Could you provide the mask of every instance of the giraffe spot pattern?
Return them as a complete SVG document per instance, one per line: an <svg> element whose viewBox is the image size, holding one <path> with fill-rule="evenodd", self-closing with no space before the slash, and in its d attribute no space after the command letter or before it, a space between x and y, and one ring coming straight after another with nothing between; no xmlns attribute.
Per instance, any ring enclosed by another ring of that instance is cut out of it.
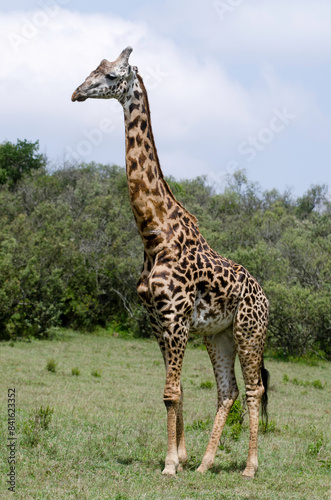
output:
<svg viewBox="0 0 331 500"><path fill-rule="evenodd" d="M99 66L73 94L73 100L84 100L88 97L117 98L123 106L126 126L126 160L130 201L135 219L144 244L144 266L136 289L148 313L165 362L167 375L164 393L164 400L168 408L176 407L178 422L182 419L182 411L178 405L182 397L180 381L181 367L189 332L202 334L214 369L218 395L218 408L212 433L201 467L202 472L212 465L221 433L232 404L239 393L234 374L234 357L238 353L244 377L251 424L249 456L244 474L252 478L257 468L256 448L259 404L264 390L261 375L261 371L269 308L268 301L259 284L245 268L219 255L211 249L199 231L197 221L175 198L164 178L159 163L150 121L149 105L146 90L139 74L131 71L127 59L132 49L127 48L113 64L103 59ZM104 76L114 69L118 76L115 83L105 83Z"/></svg>

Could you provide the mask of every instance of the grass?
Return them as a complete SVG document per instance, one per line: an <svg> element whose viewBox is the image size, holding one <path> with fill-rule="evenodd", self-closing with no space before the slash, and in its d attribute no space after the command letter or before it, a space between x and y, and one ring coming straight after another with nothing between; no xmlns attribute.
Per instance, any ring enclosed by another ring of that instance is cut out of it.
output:
<svg viewBox="0 0 331 500"><path fill-rule="evenodd" d="M56 361L52 358L47 361L46 368L49 372L55 373L56 371L57 365Z"/></svg>
<svg viewBox="0 0 331 500"><path fill-rule="evenodd" d="M205 451L216 408L216 390L205 390L204 383L213 380L212 369L206 351L189 347L186 352L182 378L185 392L184 413L189 460L186 469L174 478L166 478L161 475L166 452L166 411L162 402L164 371L158 346L154 341L126 339L64 332L57 340L10 343L1 343L0 388L1 434L0 497L29 500L64 499L68 500L139 499L155 500L192 499L216 500L223 499L330 499L330 364L321 362L314 367L266 359L266 366L271 374L269 405L269 419L273 423L266 433L259 433L259 470L254 481L246 481L239 475L245 465L248 443L248 420L246 415L240 430L238 423L226 426L213 469L202 476L195 472ZM16 388L16 434L18 438L16 453L16 491L14 495L7 491L6 478L9 468L7 461L7 388ZM48 371L47 361L51 356L56 365L56 372ZM243 395L243 382L237 365L239 389ZM73 367L79 367L79 376L73 376ZM292 380L303 381L299 385Z"/></svg>

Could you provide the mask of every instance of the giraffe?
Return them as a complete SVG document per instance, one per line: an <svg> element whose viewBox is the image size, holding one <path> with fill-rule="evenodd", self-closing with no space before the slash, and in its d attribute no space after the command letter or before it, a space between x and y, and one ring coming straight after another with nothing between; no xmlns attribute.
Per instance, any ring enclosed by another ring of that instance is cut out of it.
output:
<svg viewBox="0 0 331 500"><path fill-rule="evenodd" d="M261 287L246 269L212 250L199 231L197 220L174 196L162 173L152 130L149 104L146 89L137 67L129 65L129 57L133 49L127 46L113 63L103 59L98 66L73 93L71 101L84 101L89 98L117 99L124 109L127 181L131 206L144 247L144 260L142 272L137 285L137 291L147 311L165 363L166 377L163 399L167 412L167 451L163 475L173 476L182 469L187 460L184 432L183 411L183 390L181 382L181 371L184 354L190 331L201 334L212 364L216 381L218 400L216 416L207 448L198 471L203 473L212 466L225 422L238 393L234 369L235 358L238 353L245 384L247 405L249 412L249 446L247 464L242 474L246 478L253 478L258 468L257 444L259 407L262 400L262 412L266 417L267 399L268 371L264 368L263 353L267 328L269 305Z"/></svg>

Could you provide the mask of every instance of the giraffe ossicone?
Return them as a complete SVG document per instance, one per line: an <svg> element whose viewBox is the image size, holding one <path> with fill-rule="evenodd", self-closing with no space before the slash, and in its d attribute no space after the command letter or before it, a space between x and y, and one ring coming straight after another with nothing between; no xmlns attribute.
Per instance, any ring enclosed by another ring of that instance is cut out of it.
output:
<svg viewBox="0 0 331 500"><path fill-rule="evenodd" d="M128 46L113 63L103 59L100 64L73 93L71 101L84 101L88 98L116 98L122 105L124 110L127 178L131 206L144 247L144 265L137 287L138 293L147 311L165 363L166 379L163 399L167 410L167 422L168 444L163 475L174 475L187 460L184 433L183 410L183 389L180 381L183 358L190 331L200 333L203 337L213 368L217 385L218 401L217 411L210 439L201 464L198 470L203 473L212 466L225 422L238 393L234 369L235 358L238 353L245 383L250 431L248 457L243 477L253 478L258 467L257 448L259 408L262 400L262 409L266 415L268 371L264 368L263 353L267 328L269 305L261 287L244 267L219 255L212 250L199 231L196 218L175 198L163 176L153 136L149 104L146 89L137 68L128 64L132 48Z"/></svg>

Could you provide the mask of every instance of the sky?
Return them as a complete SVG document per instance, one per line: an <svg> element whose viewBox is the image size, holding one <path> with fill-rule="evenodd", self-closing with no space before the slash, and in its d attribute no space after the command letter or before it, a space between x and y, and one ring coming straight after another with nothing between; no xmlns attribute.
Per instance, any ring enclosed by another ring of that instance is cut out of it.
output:
<svg viewBox="0 0 331 500"><path fill-rule="evenodd" d="M249 180L260 184L262 190L277 189L281 192L290 189L294 196L301 196L314 184L331 184L331 100L330 95L331 61L331 2L326 0L167 0L114 2L110 0L16 0L12 2L0 0L0 142L20 139L39 140L40 151L46 154L54 169L68 162L100 162L125 166L123 109L115 100L88 100L82 103L71 103L71 94L98 65L102 59L115 60L124 47L133 46L130 62L138 67L148 92L154 135L162 168L165 175L181 179L205 176L216 191L222 191L230 175L237 169L244 169Z"/></svg>

